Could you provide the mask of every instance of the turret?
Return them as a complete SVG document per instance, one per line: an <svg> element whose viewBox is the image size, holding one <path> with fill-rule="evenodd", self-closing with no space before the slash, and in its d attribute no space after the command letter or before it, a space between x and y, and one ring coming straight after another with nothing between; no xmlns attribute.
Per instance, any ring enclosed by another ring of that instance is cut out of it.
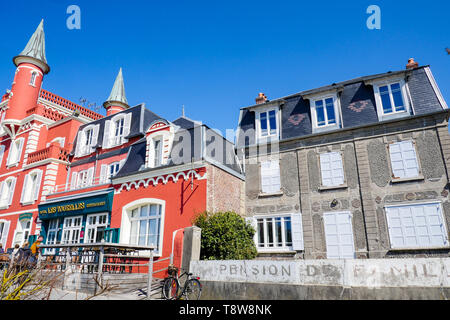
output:
<svg viewBox="0 0 450 320"><path fill-rule="evenodd" d="M8 105L4 121L2 122L2 126L9 135L14 138L22 123L22 120L26 118L28 110L36 106L44 75L50 71L50 67L48 66L45 54L45 35L43 27L43 19L28 42L24 50L17 56L12 59L17 68L15 74L14 79L9 97Z"/></svg>
<svg viewBox="0 0 450 320"><path fill-rule="evenodd" d="M103 105L107 112L106 116L112 115L127 109L129 108L128 102L126 98L125 92L124 83L122 72L122 68L121 67L117 76L112 90L108 99Z"/></svg>

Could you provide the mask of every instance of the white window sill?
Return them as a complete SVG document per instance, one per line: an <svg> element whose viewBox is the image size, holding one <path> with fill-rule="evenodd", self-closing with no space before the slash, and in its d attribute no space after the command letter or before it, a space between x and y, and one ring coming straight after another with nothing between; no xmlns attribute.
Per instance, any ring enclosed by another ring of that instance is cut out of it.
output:
<svg viewBox="0 0 450 320"><path fill-rule="evenodd" d="M3 209L8 209L9 205L7 204L0 204L0 210Z"/></svg>
<svg viewBox="0 0 450 320"><path fill-rule="evenodd" d="M257 247L257 252L260 253L290 253L294 254L298 251L293 250L292 247L277 247L273 248L261 247Z"/></svg>
<svg viewBox="0 0 450 320"><path fill-rule="evenodd" d="M22 202L20 203L24 206L27 205L31 205L35 203L35 201L34 200L31 200Z"/></svg>
<svg viewBox="0 0 450 320"><path fill-rule="evenodd" d="M258 197L261 198L267 197L282 196L284 194L283 191L280 190L280 191L270 193L266 193L262 192L258 194Z"/></svg>
<svg viewBox="0 0 450 320"><path fill-rule="evenodd" d="M320 186L319 189L321 191L333 190L338 189L344 189L348 187L346 183L343 183L345 184L334 186Z"/></svg>
<svg viewBox="0 0 450 320"><path fill-rule="evenodd" d="M415 177L401 178L391 178L391 183L409 182L414 181L424 180L424 176L420 174L420 175Z"/></svg>
<svg viewBox="0 0 450 320"><path fill-rule="evenodd" d="M448 246L423 247L409 247L399 248L401 247L394 248L390 248L389 251L412 251L427 250L450 249L450 246L446 245Z"/></svg>
<svg viewBox="0 0 450 320"><path fill-rule="evenodd" d="M7 167L8 169L19 166L19 162L15 162L17 163L7 164Z"/></svg>
<svg viewBox="0 0 450 320"><path fill-rule="evenodd" d="M410 115L409 112L405 111L399 111L401 112L396 112L385 114L380 115L379 117L379 121L383 121L395 119L406 117Z"/></svg>
<svg viewBox="0 0 450 320"><path fill-rule="evenodd" d="M337 124L326 125L322 126L313 126L313 130L312 128L313 133L317 133L329 131L334 130L336 130L340 128L339 124L335 123Z"/></svg>

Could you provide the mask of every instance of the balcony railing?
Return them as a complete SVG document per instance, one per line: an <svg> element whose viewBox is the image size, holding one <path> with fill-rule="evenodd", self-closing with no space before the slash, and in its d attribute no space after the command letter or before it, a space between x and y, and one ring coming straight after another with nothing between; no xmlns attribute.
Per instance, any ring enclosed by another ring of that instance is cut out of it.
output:
<svg viewBox="0 0 450 320"><path fill-rule="evenodd" d="M59 146L58 144L52 143L49 147L33 152L28 155L28 158L27 163L30 164L34 163L48 159L55 159L63 161L68 161L68 158L70 151L66 149Z"/></svg>
<svg viewBox="0 0 450 320"><path fill-rule="evenodd" d="M97 120L103 118L103 116L93 111L81 106L74 103L57 95L43 89L41 89L39 96L43 99L73 111L77 110L81 113L80 114L94 120Z"/></svg>
<svg viewBox="0 0 450 320"><path fill-rule="evenodd" d="M69 182L65 184L54 186L50 191L49 189L49 194L53 194L72 191L77 190L103 185L107 185L111 183L111 179L109 178L103 178L97 177L92 179L92 181L88 181L87 179L84 181L78 182L74 185L72 185L69 180Z"/></svg>

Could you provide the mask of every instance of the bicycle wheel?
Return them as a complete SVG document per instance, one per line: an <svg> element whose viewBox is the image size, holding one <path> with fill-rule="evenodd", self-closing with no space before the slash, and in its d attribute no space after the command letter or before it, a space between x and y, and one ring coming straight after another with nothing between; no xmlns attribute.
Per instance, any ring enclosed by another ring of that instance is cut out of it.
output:
<svg viewBox="0 0 450 320"><path fill-rule="evenodd" d="M184 295L185 295L187 300L199 300L201 295L202 289L201 283L196 279L190 279L187 283L185 289Z"/></svg>
<svg viewBox="0 0 450 320"><path fill-rule="evenodd" d="M163 284L162 291L164 298L168 300L172 300L177 299L178 295L179 285L178 281L174 278L173 277L169 277L164 280Z"/></svg>

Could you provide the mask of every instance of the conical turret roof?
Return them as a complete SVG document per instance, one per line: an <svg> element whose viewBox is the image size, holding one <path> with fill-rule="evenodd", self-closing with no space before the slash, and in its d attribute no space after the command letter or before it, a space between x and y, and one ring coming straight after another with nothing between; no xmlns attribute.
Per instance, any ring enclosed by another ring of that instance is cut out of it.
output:
<svg viewBox="0 0 450 320"><path fill-rule="evenodd" d="M43 26L44 20L41 21L36 30L31 37L28 42L24 50L17 56L13 60L16 66L23 62L28 62L36 64L46 73L50 72L50 67L48 66L45 51L45 35Z"/></svg>
<svg viewBox="0 0 450 320"><path fill-rule="evenodd" d="M128 101L127 101L125 92L123 76L122 72L122 68L121 67L114 83L114 85L110 94L109 97L106 102L119 102L124 104L128 106Z"/></svg>

